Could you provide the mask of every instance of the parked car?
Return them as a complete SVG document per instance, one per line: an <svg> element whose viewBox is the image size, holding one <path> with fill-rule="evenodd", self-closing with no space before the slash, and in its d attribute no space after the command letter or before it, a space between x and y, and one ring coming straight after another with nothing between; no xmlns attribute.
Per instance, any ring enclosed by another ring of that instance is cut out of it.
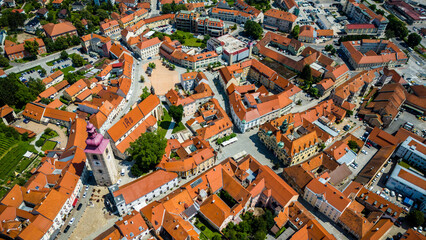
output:
<svg viewBox="0 0 426 240"><path fill-rule="evenodd" d="M72 225L74 223L75 219L74 217L70 219L72 220L69 221L69 225Z"/></svg>
<svg viewBox="0 0 426 240"><path fill-rule="evenodd" d="M64 233L67 233L69 231L70 227L68 224L64 230Z"/></svg>
<svg viewBox="0 0 426 240"><path fill-rule="evenodd" d="M81 209L82 205L82 203L80 203L77 208L77 212L78 211Z"/></svg>

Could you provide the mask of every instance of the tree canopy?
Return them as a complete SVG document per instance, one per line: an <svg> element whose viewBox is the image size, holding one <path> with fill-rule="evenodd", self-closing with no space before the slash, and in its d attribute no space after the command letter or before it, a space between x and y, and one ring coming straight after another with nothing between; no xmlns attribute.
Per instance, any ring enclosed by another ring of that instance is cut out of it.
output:
<svg viewBox="0 0 426 240"><path fill-rule="evenodd" d="M420 43L422 39L422 37L416 33L412 33L408 36L407 43L410 47L415 47L420 44Z"/></svg>
<svg viewBox="0 0 426 240"><path fill-rule="evenodd" d="M250 37L256 40L261 38L263 34L263 30L262 26L259 23L249 20L245 22L244 29L246 34Z"/></svg>
<svg viewBox="0 0 426 240"><path fill-rule="evenodd" d="M357 143L356 141L350 140L349 139L348 144L349 148L355 152L358 152L359 148L360 148Z"/></svg>
<svg viewBox="0 0 426 240"><path fill-rule="evenodd" d="M27 103L35 100L40 92L44 91L45 88L40 79L34 79L30 78L28 82L28 87L23 84L19 79L17 74L13 73L4 78L0 78L0 107L6 104L12 107L19 109L23 109Z"/></svg>
<svg viewBox="0 0 426 240"><path fill-rule="evenodd" d="M305 65L300 75L300 78L304 79L307 83L311 83L313 80L310 66L309 65Z"/></svg>
<svg viewBox="0 0 426 240"><path fill-rule="evenodd" d="M83 57L77 54L73 54L75 55L72 55L71 60L72 58L72 62L75 67L80 67L84 65L84 61Z"/></svg>
<svg viewBox="0 0 426 240"><path fill-rule="evenodd" d="M26 19L27 18L25 14L16 12L12 12L11 9L6 9L6 10L2 12L2 16L0 18L0 26L3 27L9 27L10 30L15 31L19 28L23 27Z"/></svg>
<svg viewBox="0 0 426 240"><path fill-rule="evenodd" d="M411 211L407 216L407 219L411 226L421 226L423 225L425 221L424 216L422 212L417 210L413 210L415 211Z"/></svg>
<svg viewBox="0 0 426 240"><path fill-rule="evenodd" d="M64 60L69 58L67 57L69 56L67 52L65 50L61 52L60 57L60 58Z"/></svg>
<svg viewBox="0 0 426 240"><path fill-rule="evenodd" d="M408 34L409 32L407 28L405 23L400 20L394 15L391 14L387 16L389 22L386 28L386 35L388 38L392 38L397 36L401 38L405 38Z"/></svg>
<svg viewBox="0 0 426 240"><path fill-rule="evenodd" d="M131 169L131 173L135 176L140 176L144 173L148 172L156 166L160 161L164 153L167 144L167 140L162 136L156 132L147 132L142 134L135 142L131 143L129 148L127 150L130 156L131 160L135 161L135 162Z"/></svg>
<svg viewBox="0 0 426 240"><path fill-rule="evenodd" d="M187 10L187 7L183 4L176 4L174 0L171 4L167 3L162 5L162 9L161 10L163 14L174 13L175 13L182 10Z"/></svg>
<svg viewBox="0 0 426 240"><path fill-rule="evenodd" d="M176 123L180 123L182 119L183 115L183 106L181 105L177 106L171 105L169 109L169 113L170 115Z"/></svg>
<svg viewBox="0 0 426 240"><path fill-rule="evenodd" d="M32 56L36 56L38 53L39 45L37 41L35 40L33 41L25 41L24 44L24 49Z"/></svg>
<svg viewBox="0 0 426 240"><path fill-rule="evenodd" d="M291 32L291 36L296 39L298 39L299 33L300 33L300 29L299 25L296 25Z"/></svg>
<svg viewBox="0 0 426 240"><path fill-rule="evenodd" d="M143 92L140 97L141 97L142 102L144 99L145 99L151 94L148 88L145 86L143 90Z"/></svg>
<svg viewBox="0 0 426 240"><path fill-rule="evenodd" d="M233 240L251 239L258 240L264 240L269 230L273 227L274 223L274 216L272 212L267 209L263 215L254 217L252 212L247 212L244 214L242 216L243 221L236 225L231 222L226 228L222 231L226 239Z"/></svg>

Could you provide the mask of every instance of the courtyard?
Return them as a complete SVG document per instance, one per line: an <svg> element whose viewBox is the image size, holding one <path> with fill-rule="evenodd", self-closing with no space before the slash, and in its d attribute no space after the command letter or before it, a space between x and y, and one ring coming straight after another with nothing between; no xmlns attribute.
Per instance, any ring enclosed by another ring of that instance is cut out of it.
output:
<svg viewBox="0 0 426 240"><path fill-rule="evenodd" d="M170 70L167 66L163 65L160 59L157 59L143 65L142 66L143 71L145 76L146 74L145 72L148 67L149 63L153 63L157 66L152 71L151 76L145 77L146 81L145 84L149 89L151 86L155 89L155 94L160 95L165 95L170 89L174 89L175 84L180 82L180 74L185 72L186 70L177 66L175 70Z"/></svg>

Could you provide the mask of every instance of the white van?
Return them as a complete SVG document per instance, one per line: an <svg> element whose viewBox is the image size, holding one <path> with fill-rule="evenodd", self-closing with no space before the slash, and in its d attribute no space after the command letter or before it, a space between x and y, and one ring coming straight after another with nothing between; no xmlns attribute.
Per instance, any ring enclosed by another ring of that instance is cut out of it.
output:
<svg viewBox="0 0 426 240"><path fill-rule="evenodd" d="M124 176L125 172L125 169L123 167L121 170L121 176Z"/></svg>

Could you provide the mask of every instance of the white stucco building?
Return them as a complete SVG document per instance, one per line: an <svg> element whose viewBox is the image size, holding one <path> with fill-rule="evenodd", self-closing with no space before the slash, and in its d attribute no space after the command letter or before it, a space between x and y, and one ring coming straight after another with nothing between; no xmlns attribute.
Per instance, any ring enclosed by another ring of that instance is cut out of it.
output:
<svg viewBox="0 0 426 240"><path fill-rule="evenodd" d="M156 197L170 190L178 184L178 176L176 173L168 172L162 170L158 170L154 172L138 179L132 182L119 187L117 184L111 186L109 189L113 199L113 203L116 207L120 215L124 215L133 210L137 210L138 211L144 207L152 201Z"/></svg>

